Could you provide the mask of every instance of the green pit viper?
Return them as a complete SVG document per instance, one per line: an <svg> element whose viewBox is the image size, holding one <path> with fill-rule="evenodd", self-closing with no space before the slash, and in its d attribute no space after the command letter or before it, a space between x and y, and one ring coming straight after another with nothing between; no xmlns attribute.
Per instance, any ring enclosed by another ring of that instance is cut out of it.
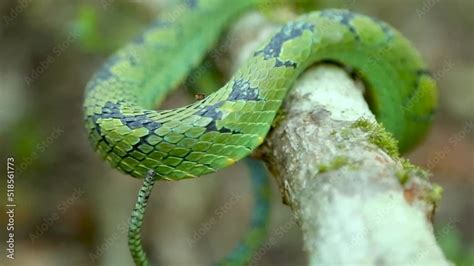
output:
<svg viewBox="0 0 474 266"><path fill-rule="evenodd" d="M204 98L186 106L167 110L152 109L195 68L218 40L224 29L243 11L259 5L260 0L225 1L221 0L185 0L153 23L141 34L113 55L95 75L86 87L84 107L85 122L90 141L99 154L114 167L134 177L146 179L132 218L129 242L135 263L144 265L148 263L140 243L139 231L146 204L154 180L177 180L205 175L229 166L247 156L263 142L292 84L304 70L318 62L333 62L353 69L364 82L367 89L367 100L378 121L397 139L400 151L406 151L420 141L430 126L437 103L437 90L435 82L416 50L398 31L380 20L345 10L330 9L306 14L284 25L262 44L223 87ZM237 264L246 262L263 239L268 203L268 181L256 179L257 208L250 232L226 262Z"/></svg>

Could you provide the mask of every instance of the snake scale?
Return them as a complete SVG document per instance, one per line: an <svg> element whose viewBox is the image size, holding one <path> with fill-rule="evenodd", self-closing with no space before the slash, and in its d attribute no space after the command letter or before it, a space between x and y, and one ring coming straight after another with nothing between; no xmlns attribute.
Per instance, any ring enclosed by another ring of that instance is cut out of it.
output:
<svg viewBox="0 0 474 266"><path fill-rule="evenodd" d="M244 11L259 4L259 0L224 1L220 0L186 0L166 12L134 40L114 54L94 76L86 87L84 107L85 122L90 141L99 154L114 167L132 176L142 178L151 170L155 173L157 180L177 180L205 175L231 165L248 155L261 144L270 129L279 109L294 81L307 67L319 62L333 62L350 68L363 80L367 89L367 100L378 121L397 139L401 151L405 151L419 142L425 134L432 120L437 102L436 84L416 50L398 31L380 20L345 10L332 9L308 13L282 26L272 37L262 44L223 87L204 98L186 106L167 110L154 110L155 106L195 68L216 42L229 23Z"/></svg>

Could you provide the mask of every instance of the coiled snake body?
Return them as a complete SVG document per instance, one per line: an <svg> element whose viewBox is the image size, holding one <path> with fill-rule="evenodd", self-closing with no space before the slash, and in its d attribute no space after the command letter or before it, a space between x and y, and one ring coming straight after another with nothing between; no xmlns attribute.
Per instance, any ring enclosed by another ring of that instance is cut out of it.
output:
<svg viewBox="0 0 474 266"><path fill-rule="evenodd" d="M331 61L350 67L363 79L368 90L367 99L378 120L398 141L400 150L406 150L418 142L428 129L436 104L436 85L417 52L400 33L388 25L376 19L344 10L327 10L306 14L283 26L250 57L223 87L203 99L186 106L174 109L157 111L152 109L170 90L178 85L193 67L197 66L206 53L215 43L226 25L241 12L257 4L257 0L224 1L220 0L186 0L182 5L168 12L134 40L111 57L87 85L84 107L86 125L91 142L101 156L113 166L135 177L144 177L149 170L154 170L157 179L176 180L204 175L228 166L245 157L263 142L289 89L297 77L310 65L322 61Z"/></svg>

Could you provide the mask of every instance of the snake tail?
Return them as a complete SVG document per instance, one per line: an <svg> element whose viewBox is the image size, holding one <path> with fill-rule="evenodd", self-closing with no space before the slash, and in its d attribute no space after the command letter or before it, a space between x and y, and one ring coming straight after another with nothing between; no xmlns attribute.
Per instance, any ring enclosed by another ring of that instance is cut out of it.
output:
<svg viewBox="0 0 474 266"><path fill-rule="evenodd" d="M271 193L268 175L262 163L254 159L246 158L245 162L250 172L252 192L255 198L250 223L250 228L244 236L228 256L219 261L217 265L242 265L247 264L266 238L269 219L270 207L270 199ZM138 198L131 216L128 235L129 249L133 259L136 265L144 266L150 264L143 247L141 237L141 230L149 197L150 197L155 180L155 172L149 171L138 194Z"/></svg>
<svg viewBox="0 0 474 266"><path fill-rule="evenodd" d="M149 197L150 197L155 181L155 174L153 171L149 171L144 179L143 184L139 191L137 200L129 222L128 241L129 249L133 259L136 265L142 266L146 266L150 265L143 247L141 239L141 230Z"/></svg>

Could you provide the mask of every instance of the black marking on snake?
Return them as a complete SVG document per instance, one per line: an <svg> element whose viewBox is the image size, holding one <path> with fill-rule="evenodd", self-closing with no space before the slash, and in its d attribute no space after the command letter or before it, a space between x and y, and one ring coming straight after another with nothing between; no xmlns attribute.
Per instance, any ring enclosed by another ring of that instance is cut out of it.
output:
<svg viewBox="0 0 474 266"><path fill-rule="evenodd" d="M254 57L258 55L263 54L264 59L267 60L274 58L276 61L274 66L279 67L283 66L296 68L298 64L289 60L285 61L281 61L279 58L283 45L285 42L298 37L302 35L305 30L313 31L314 25L309 23L303 22L293 22L285 25L281 29L278 33L274 35L270 41L263 49L258 51L254 53Z"/></svg>
<svg viewBox="0 0 474 266"><path fill-rule="evenodd" d="M218 130L217 127L216 122L222 118L222 113L218 108L222 106L224 103L224 101L220 101L212 105L205 106L204 108L193 114L197 115L211 118L212 120L206 127L206 132L214 132L216 131L222 133L229 133L227 132L238 133L224 127L219 128Z"/></svg>
<svg viewBox="0 0 474 266"><path fill-rule="evenodd" d="M128 62L131 64L129 65L135 66L139 64L139 59L136 53L134 53L127 56Z"/></svg>
<svg viewBox="0 0 474 266"><path fill-rule="evenodd" d="M248 101L262 101L259 97L259 89L257 88L252 88L249 81L241 79L239 79L234 81L231 92L228 98L229 101L247 100Z"/></svg>
<svg viewBox="0 0 474 266"><path fill-rule="evenodd" d="M417 76L419 77L425 75L432 77L433 77L432 73L427 69L420 69L416 71Z"/></svg>
<svg viewBox="0 0 474 266"><path fill-rule="evenodd" d="M355 28L352 24L352 20L356 17L356 14L346 10L325 10L320 13L322 17L324 17L335 20L339 21L342 24L348 27L349 31L353 33L354 34L354 38L358 41L360 41L360 37L357 32Z"/></svg>
<svg viewBox="0 0 474 266"><path fill-rule="evenodd" d="M198 115L211 118L212 120L206 127L206 132L217 131L219 131L216 126L216 120L221 119L222 117L222 113L218 108L223 105L223 101L216 103L212 105L205 106L205 107L194 114Z"/></svg>
<svg viewBox="0 0 474 266"><path fill-rule="evenodd" d="M117 119L126 120L127 118L121 113L120 108L120 104L113 103L109 101L102 107L102 114L99 116L102 118L113 118ZM125 125L125 121L121 121L124 122Z"/></svg>
<svg viewBox="0 0 474 266"><path fill-rule="evenodd" d="M145 114L141 115L135 115L127 116L123 114L120 110L120 103L115 103L108 101L102 109L102 114L98 115L94 115L94 122L96 123L98 118L109 118L120 119L123 124L127 125L130 129L134 129L144 127L151 131L161 127L161 124L153 120Z"/></svg>
<svg viewBox="0 0 474 266"><path fill-rule="evenodd" d="M408 96L403 104L404 107L409 109L409 108L413 106L415 98L418 93L420 89L419 84L420 86L420 79L425 76L427 76L433 78L432 74L431 73L428 69L419 69L415 71L416 76L416 80L415 80L413 85L414 89L411 91L409 96ZM420 100L422 99L418 99L418 101ZM422 94L421 97L423 96Z"/></svg>
<svg viewBox="0 0 474 266"><path fill-rule="evenodd" d="M97 135L102 136L102 132L97 122L98 119L102 117L100 116L102 115L96 114L93 115L88 117L88 119L92 119L93 123L94 123L94 127L93 132L94 130L99 134Z"/></svg>
<svg viewBox="0 0 474 266"><path fill-rule="evenodd" d="M97 120L102 117L102 116L98 114L95 114L89 117L93 119L91 120L95 123L93 124L97 124Z"/></svg>
<svg viewBox="0 0 474 266"><path fill-rule="evenodd" d="M387 37L388 40L392 40L395 35L394 32L388 24L383 21L378 19L379 18L370 17L382 30Z"/></svg>
<svg viewBox="0 0 474 266"><path fill-rule="evenodd" d="M200 116L212 118L214 120L221 119L222 117L222 113L218 108L222 106L224 103L224 101L220 101L212 105L209 105L202 108L202 109L195 113L196 115L200 115Z"/></svg>
<svg viewBox="0 0 474 266"><path fill-rule="evenodd" d="M108 146L112 146L110 142L105 138L105 135L102 139Z"/></svg>
<svg viewBox="0 0 474 266"><path fill-rule="evenodd" d="M94 76L90 83L87 86L86 90L86 94L93 90L98 84L111 78L116 78L116 74L115 76L110 70L117 62L121 61L120 60L119 56L115 55L106 60L104 64Z"/></svg>

